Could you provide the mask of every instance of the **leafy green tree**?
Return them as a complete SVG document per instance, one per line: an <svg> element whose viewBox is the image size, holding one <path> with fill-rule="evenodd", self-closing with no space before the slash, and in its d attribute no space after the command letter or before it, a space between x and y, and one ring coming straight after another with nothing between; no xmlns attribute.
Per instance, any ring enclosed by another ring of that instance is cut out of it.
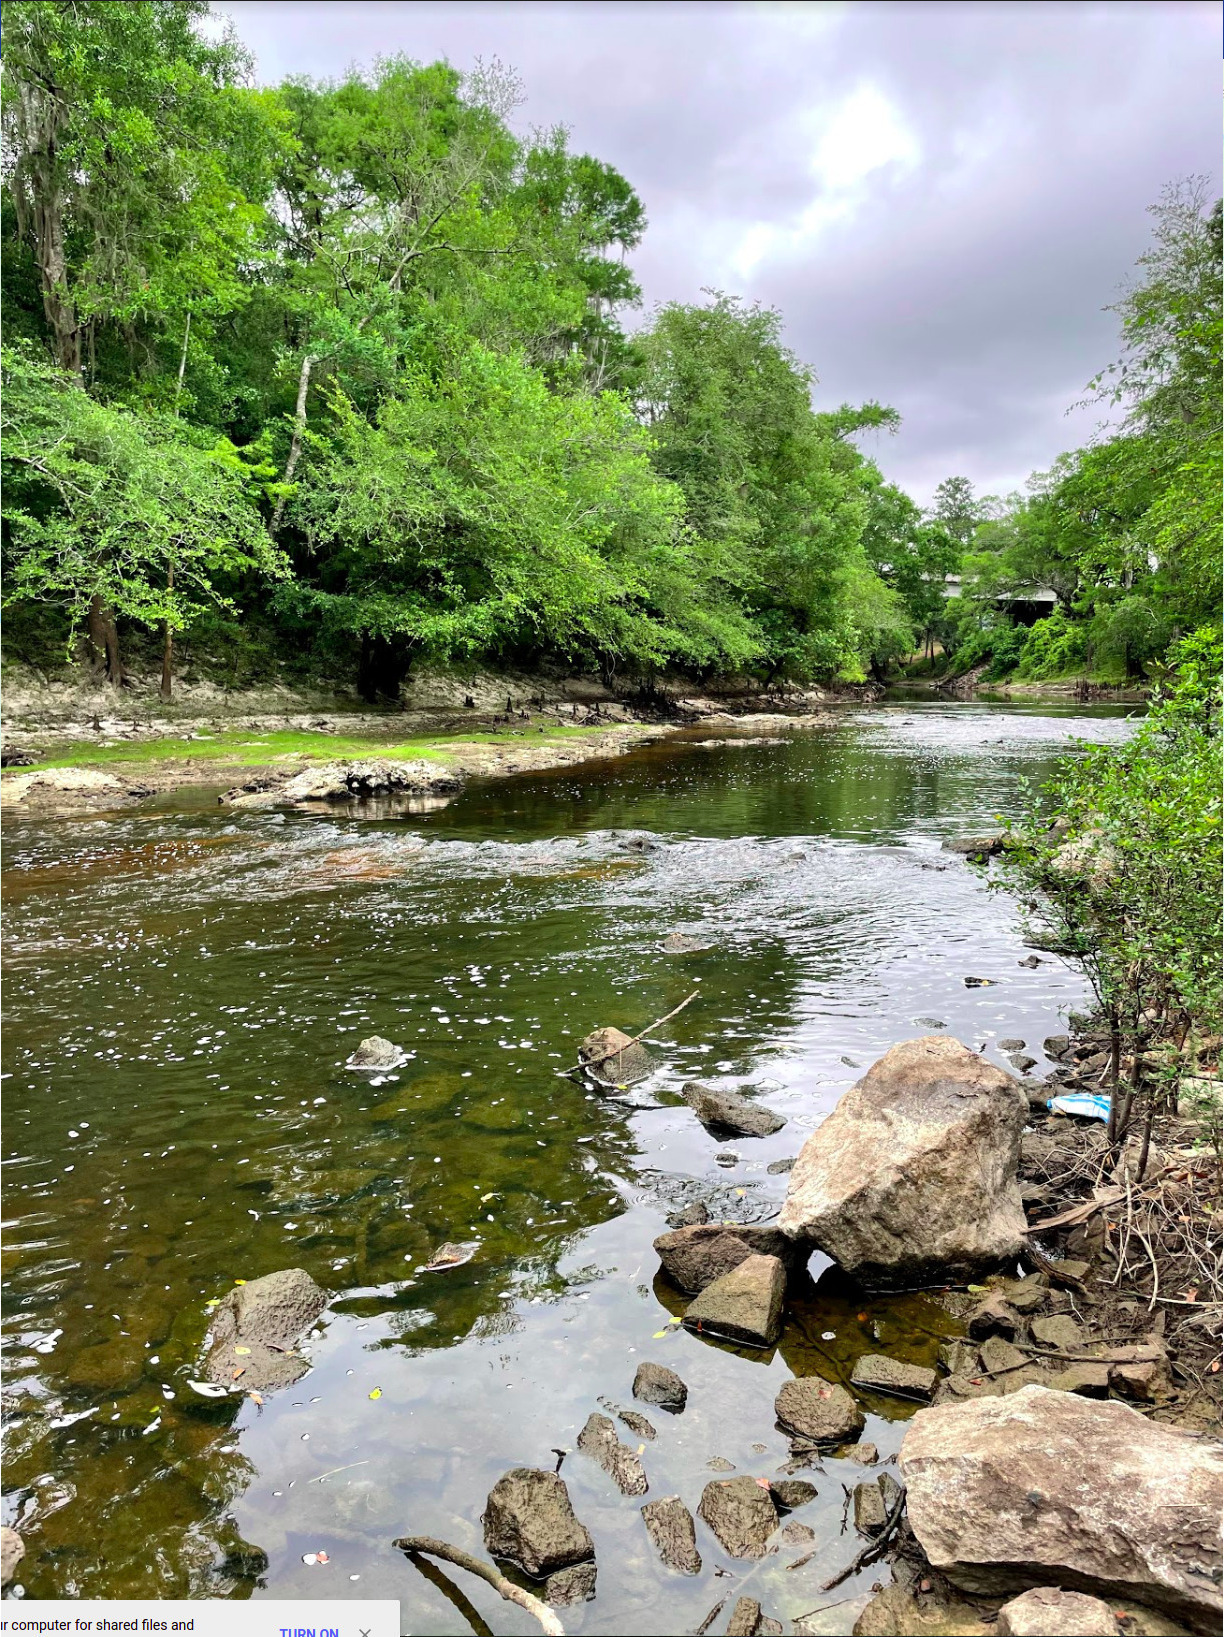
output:
<svg viewBox="0 0 1224 1637"><path fill-rule="evenodd" d="M781 343L778 313L715 293L706 306L664 305L641 340L645 366L639 389L639 413L655 434L657 469L683 490L689 519L724 596L741 602L760 634L761 660L767 679L833 674L845 665L857 671L862 659L849 605L851 577L872 574L860 547L868 510L869 467L850 440L855 431L896 422L895 414L874 404L817 416L810 407L811 375Z"/></svg>
<svg viewBox="0 0 1224 1637"><path fill-rule="evenodd" d="M114 680L123 674L112 622L98 622L99 606L164 634L163 694L168 696L171 637L208 605L234 608L233 589L244 581L283 577L288 566L269 540L259 509L261 470L227 444L188 434L178 419L100 403L87 394L79 380L26 353L4 353L2 452L4 482L5 601L52 601L67 610L72 632L86 625L98 665Z"/></svg>

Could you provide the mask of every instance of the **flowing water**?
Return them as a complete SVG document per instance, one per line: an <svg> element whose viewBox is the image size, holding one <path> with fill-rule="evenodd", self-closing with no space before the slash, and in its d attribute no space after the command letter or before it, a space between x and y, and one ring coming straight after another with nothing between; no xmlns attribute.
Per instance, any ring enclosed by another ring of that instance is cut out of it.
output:
<svg viewBox="0 0 1224 1637"><path fill-rule="evenodd" d="M678 1492L694 1511L715 1456L756 1477L775 1474L788 1453L771 1401L791 1373L842 1379L867 1350L929 1363L955 1322L931 1295L867 1298L815 1258L774 1351L737 1350L667 1324L684 1303L658 1279L651 1243L678 1205L703 1197L719 1217L768 1220L787 1184L767 1166L793 1154L860 1071L895 1041L941 1027L1002 1061L995 1041L1021 1036L1033 1055L1083 993L1080 980L1053 957L1030 969L1011 904L940 842L990 825L1076 736L1115 741L1130 731L1119 711L900 702L843 714L835 727L765 743L725 743L695 732L611 762L473 787L429 812L230 813L198 791L122 814L6 823L7 1016L3 1103L6 1410L5 1516L28 1536L27 1596L398 1597L406 1633L534 1630L532 1619L460 1571L421 1573L391 1546L396 1535L427 1532L481 1553L480 1516L489 1486L509 1466L554 1466L603 1397L628 1406L635 1365L649 1357L677 1368L691 1390L682 1416L648 1411L659 1433L643 1452L652 1497ZM744 1571L699 1524L703 1575L685 1580L657 1562L633 1501L578 1452L560 1468L599 1552L596 1600L562 1612L568 1631L689 1631ZM333 1294L303 1382L266 1400L201 1398L190 1386L210 1308L235 1282L296 1265ZM826 1597L817 1588L857 1550L843 1491L865 1473L829 1458L799 1519L816 1530L816 1557L796 1574L769 1559L750 1584L768 1611L787 1618L830 1602L829 1631L846 1629L875 1568ZM612 1022L635 1034L698 988L699 997L659 1034L663 1071L624 1100L558 1076L589 1029ZM773 1138L717 1143L677 1097L692 1076L750 1089L789 1121ZM357 1041L376 1032L403 1046L408 1060L390 1075L358 1075L342 1066ZM894 1453L913 1405L869 1397L866 1437ZM473 1260L441 1273L421 1270L441 1240L478 1241ZM676 929L710 941L706 955L669 957L658 947Z"/></svg>

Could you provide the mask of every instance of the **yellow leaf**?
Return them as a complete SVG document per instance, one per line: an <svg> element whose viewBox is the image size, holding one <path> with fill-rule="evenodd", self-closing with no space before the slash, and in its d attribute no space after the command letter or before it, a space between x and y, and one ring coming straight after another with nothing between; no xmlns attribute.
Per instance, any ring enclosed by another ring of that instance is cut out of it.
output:
<svg viewBox="0 0 1224 1637"><path fill-rule="evenodd" d="M262 1395L256 1391L253 1390L249 1392L248 1397L258 1405L262 1405L264 1402Z"/></svg>
<svg viewBox="0 0 1224 1637"><path fill-rule="evenodd" d="M235 1345L234 1350L235 1354L240 1355L249 1355L251 1351L250 1347Z"/></svg>
<svg viewBox="0 0 1224 1637"><path fill-rule="evenodd" d="M736 1193L737 1197L744 1197L746 1190L743 1188L737 1188Z"/></svg>
<svg viewBox="0 0 1224 1637"><path fill-rule="evenodd" d="M368 1397L372 1400L379 1400L382 1396L382 1391L380 1387L376 1387L369 1393Z"/></svg>
<svg viewBox="0 0 1224 1637"><path fill-rule="evenodd" d="M233 1282L236 1286L240 1286L244 1285L248 1282L243 1279L237 1279Z"/></svg>
<svg viewBox="0 0 1224 1637"><path fill-rule="evenodd" d="M659 1339L665 1337L668 1333L667 1329L664 1329L654 1333L652 1339Z"/></svg>

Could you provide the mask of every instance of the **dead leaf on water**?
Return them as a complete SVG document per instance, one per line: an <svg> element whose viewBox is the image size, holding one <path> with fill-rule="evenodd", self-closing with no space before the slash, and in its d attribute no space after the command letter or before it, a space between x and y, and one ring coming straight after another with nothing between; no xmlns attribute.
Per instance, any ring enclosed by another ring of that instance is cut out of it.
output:
<svg viewBox="0 0 1224 1637"><path fill-rule="evenodd" d="M379 1387L375 1387L367 1396L372 1400L379 1400L382 1396L382 1389Z"/></svg>

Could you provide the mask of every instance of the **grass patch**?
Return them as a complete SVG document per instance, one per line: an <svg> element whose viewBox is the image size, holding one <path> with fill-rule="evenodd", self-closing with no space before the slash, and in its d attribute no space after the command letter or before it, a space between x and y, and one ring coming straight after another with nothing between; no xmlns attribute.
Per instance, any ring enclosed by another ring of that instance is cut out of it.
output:
<svg viewBox="0 0 1224 1637"><path fill-rule="evenodd" d="M88 741L71 742L36 764L36 769L126 766L136 768L186 762L264 767L282 757L295 757L308 762L373 758L447 760L449 751L462 746L481 745L501 747L518 743L536 745L558 743L608 731L606 726L554 726L543 730L525 725L492 731L424 735L404 740L393 736L350 735L305 731L276 731L259 734L238 730L223 730L208 738L166 737L104 745ZM6 776L35 771L35 767L5 769Z"/></svg>

